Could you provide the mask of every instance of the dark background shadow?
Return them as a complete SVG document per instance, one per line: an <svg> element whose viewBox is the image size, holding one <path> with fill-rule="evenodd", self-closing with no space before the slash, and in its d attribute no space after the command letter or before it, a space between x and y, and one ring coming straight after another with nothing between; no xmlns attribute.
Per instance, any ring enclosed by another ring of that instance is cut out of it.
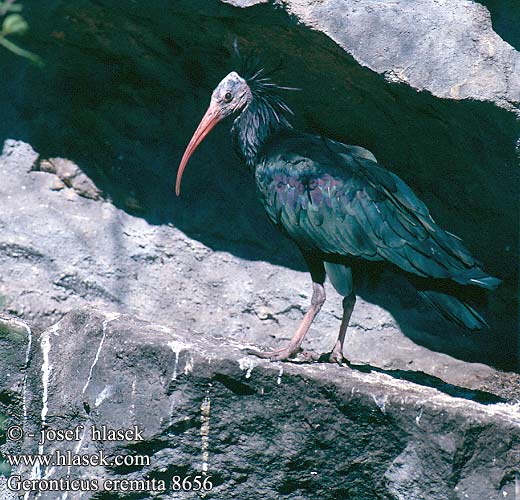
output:
<svg viewBox="0 0 520 500"><path fill-rule="evenodd" d="M503 39L518 50L520 50L520 3L516 0L474 0L481 4L489 10L494 31Z"/></svg>
<svg viewBox="0 0 520 500"><path fill-rule="evenodd" d="M452 326L426 319L407 305L406 284L400 284L403 293L395 294L395 284L387 276L378 286L358 289L363 297L388 309L408 336L418 343L472 361L480 360L506 368L514 367L518 350L516 307L518 268L518 165L514 151L519 127L512 113L485 102L440 99L402 84L391 83L358 63L325 36L295 24L288 16L266 4L243 10L215 2L157 1L145 3L89 1L81 2L56 1L39 5L27 5L26 14L32 29L23 44L43 56L47 64L43 72L1 50L0 63L5 70L0 137L27 140L43 157L67 157L78 163L115 205L154 224L171 224L216 250L225 250L243 258L264 260L303 271L305 265L295 249L268 224L256 199L252 179L232 154L227 123L217 128L195 154L184 177L182 198L174 198L173 187L177 166L184 148L207 106L212 89L231 68L233 38L237 37L243 50L258 49L267 68L284 63L277 77L280 84L300 87L303 91L287 94L287 100L296 113L296 126L352 144L362 145L407 182L429 206L437 222L461 237L490 272L506 280L491 300L492 332L474 335L466 342L452 342L453 335L459 335Z"/></svg>

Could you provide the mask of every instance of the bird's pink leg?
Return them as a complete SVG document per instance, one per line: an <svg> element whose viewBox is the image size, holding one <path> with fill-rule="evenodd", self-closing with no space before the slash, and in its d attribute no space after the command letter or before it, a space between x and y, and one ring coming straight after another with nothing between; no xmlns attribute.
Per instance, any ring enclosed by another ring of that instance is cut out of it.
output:
<svg viewBox="0 0 520 500"><path fill-rule="evenodd" d="M334 347L328 358L329 362L343 363L347 361L343 354L343 348L347 330L356 300L356 296L354 292L343 298L343 314L338 338Z"/></svg>
<svg viewBox="0 0 520 500"><path fill-rule="evenodd" d="M289 343L288 346L282 349L272 351L264 352L249 350L248 352L262 358L267 358L276 361L282 361L294 357L300 350L300 346L312 323L315 317L320 310L326 298L324 287L322 283L313 282L313 294L311 300L311 305L309 309L306 313L301 323Z"/></svg>

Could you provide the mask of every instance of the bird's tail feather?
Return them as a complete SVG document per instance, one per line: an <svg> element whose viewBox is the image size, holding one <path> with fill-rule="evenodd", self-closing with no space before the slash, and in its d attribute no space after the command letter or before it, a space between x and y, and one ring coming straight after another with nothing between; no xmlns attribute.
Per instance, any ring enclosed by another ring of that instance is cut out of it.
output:
<svg viewBox="0 0 520 500"><path fill-rule="evenodd" d="M480 313L473 307L467 303L451 295L437 291L425 290L426 291L418 291L422 298L445 317L457 323L458 325L470 330L481 330L489 327L489 325Z"/></svg>
<svg viewBox="0 0 520 500"><path fill-rule="evenodd" d="M490 290L497 288L499 284L500 285L502 281L495 277L487 275L481 276L483 277L470 278L470 283L481 287Z"/></svg>

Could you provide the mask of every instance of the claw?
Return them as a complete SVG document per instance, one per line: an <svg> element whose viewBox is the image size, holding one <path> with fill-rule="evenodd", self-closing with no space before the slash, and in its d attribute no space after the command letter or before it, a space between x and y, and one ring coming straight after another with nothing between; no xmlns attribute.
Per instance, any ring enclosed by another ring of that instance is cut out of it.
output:
<svg viewBox="0 0 520 500"><path fill-rule="evenodd" d="M336 363L340 365L347 364L348 364L348 360L343 355L341 351L339 351L333 350L332 352L328 354L328 358L327 361L331 363Z"/></svg>

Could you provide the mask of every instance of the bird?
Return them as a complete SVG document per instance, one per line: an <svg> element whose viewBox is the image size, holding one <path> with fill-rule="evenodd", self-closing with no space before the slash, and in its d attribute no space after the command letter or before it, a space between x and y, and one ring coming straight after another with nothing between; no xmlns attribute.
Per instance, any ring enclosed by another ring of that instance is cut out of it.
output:
<svg viewBox="0 0 520 500"><path fill-rule="evenodd" d="M487 322L474 306L464 298L463 290L471 286L493 291L502 281L486 273L459 238L441 227L435 222L426 206L402 179L379 163L371 152L360 146L348 145L326 137L296 130L292 124L293 113L282 97L282 91L292 89L275 84L270 73L261 67L253 70L233 71L223 78L213 91L208 108L185 150L178 168L175 190L179 197L183 173L192 154L214 127L226 117L232 116L231 139L242 164L253 173L258 197L271 223L299 248L312 279L312 295L310 305L295 333L285 347L269 351L251 350L251 354L274 361L290 361L303 352L301 345L311 325L326 299L324 284L327 277L342 298L342 318L337 339L331 351L311 359L342 364L349 363L343 352L347 329L356 300L353 272L375 266L389 267L405 275L425 301L449 320L468 330L488 329Z"/></svg>

